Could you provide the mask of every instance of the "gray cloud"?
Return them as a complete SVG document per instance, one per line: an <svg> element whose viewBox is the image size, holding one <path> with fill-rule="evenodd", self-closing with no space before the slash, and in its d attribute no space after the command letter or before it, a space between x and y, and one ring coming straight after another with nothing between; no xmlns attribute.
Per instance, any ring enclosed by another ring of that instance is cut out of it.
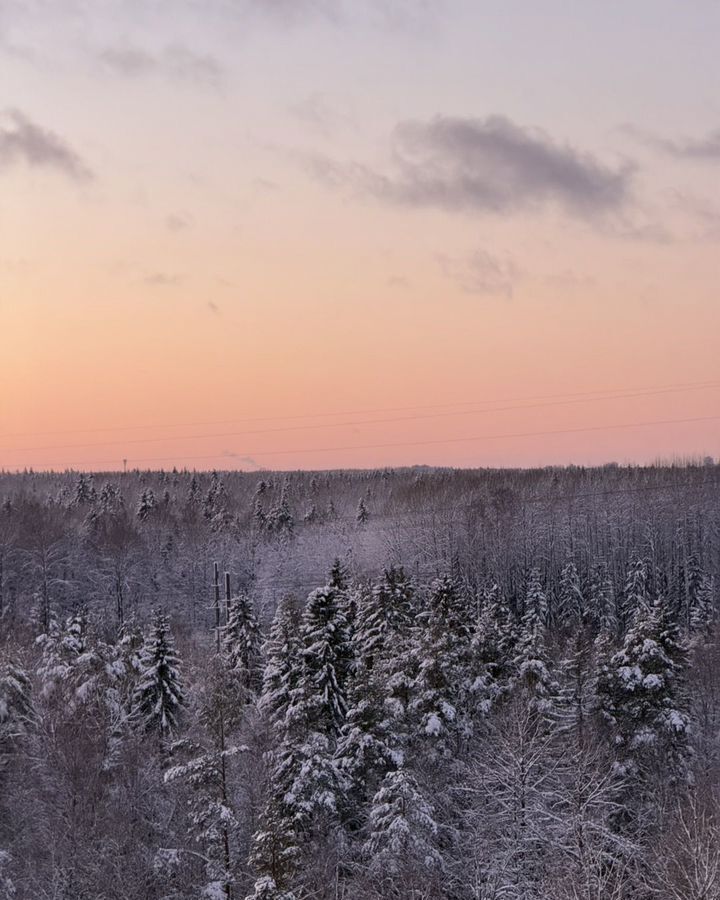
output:
<svg viewBox="0 0 720 900"><path fill-rule="evenodd" d="M142 279L144 284L150 287L155 287L159 288L172 287L179 285L182 279L179 275L170 273L160 272L154 272L147 275Z"/></svg>
<svg viewBox="0 0 720 900"><path fill-rule="evenodd" d="M499 296L511 300L514 290L514 283L520 274L520 270L512 260L494 255L483 250L478 250L466 258L455 258L442 255L438 256L438 262L445 276L455 281L465 292L485 296Z"/></svg>
<svg viewBox="0 0 720 900"><path fill-rule="evenodd" d="M186 82L206 87L219 87L225 78L225 69L215 58L209 55L199 54L181 45L172 45L155 54L134 46L110 47L103 50L99 55L102 64L111 72L127 77L135 78L157 74L166 76L174 80Z"/></svg>
<svg viewBox="0 0 720 900"><path fill-rule="evenodd" d="M327 95L317 92L288 107L291 114L296 118L324 137L328 137L340 129L349 125L351 120L349 113Z"/></svg>
<svg viewBox="0 0 720 900"><path fill-rule="evenodd" d="M58 135L34 123L18 110L7 110L4 115L4 122L0 122L0 169L21 162L31 167L53 169L78 182L90 180L93 176L89 168L77 153Z"/></svg>
<svg viewBox="0 0 720 900"><path fill-rule="evenodd" d="M485 213L508 213L520 209L557 205L574 215L587 216L616 211L625 205L630 196L632 169L629 165L611 168L566 144L558 144L542 131L524 128L501 116L494 116L484 119L438 117L426 122L411 121L400 123L395 130L392 143L394 167L390 173L382 173L358 164L347 165L316 157L308 161L312 173L333 185L352 184L387 202L405 206L438 208L449 211Z"/></svg>
<svg viewBox="0 0 720 900"><path fill-rule="evenodd" d="M192 220L187 216L180 213L171 213L165 217L165 224L168 230L175 233L187 230L192 227Z"/></svg>
<svg viewBox="0 0 720 900"><path fill-rule="evenodd" d="M682 159L692 159L709 160L713 162L720 162L720 128L700 138L695 138L678 141L674 141L646 136L646 142L670 155Z"/></svg>

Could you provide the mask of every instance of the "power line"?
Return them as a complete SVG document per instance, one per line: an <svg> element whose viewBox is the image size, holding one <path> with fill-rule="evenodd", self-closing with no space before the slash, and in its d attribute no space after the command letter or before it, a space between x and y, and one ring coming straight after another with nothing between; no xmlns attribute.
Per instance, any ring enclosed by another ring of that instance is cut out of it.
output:
<svg viewBox="0 0 720 900"><path fill-rule="evenodd" d="M720 387L720 381L693 388L685 387L652 389L617 395L608 395L584 398L557 400L531 404L515 405L485 409L457 410L450 412L429 413L409 416L302 425L287 426L238 432L234 431L219 433L180 435L146 438L123 439L109 441L11 448L11 452L33 452L49 450L76 449L111 446L122 446L169 441L196 440L233 437L243 437L252 435L356 426L361 425L387 424L428 419L433 419L550 407L657 395Z"/></svg>
<svg viewBox="0 0 720 900"><path fill-rule="evenodd" d="M180 454L181 459L192 460L211 460L260 456L280 456L313 453L340 452L355 450L400 448L492 440L511 439L583 433L639 427L648 427L661 425L686 424L719 420L720 415L712 415L677 419L665 419L645 421L527 432L515 432L400 442L396 442L278 450L260 450L238 451L234 453L234 457L228 457L227 453L202 455L190 455ZM129 461L134 463L161 462L178 458L178 454L157 457L137 457ZM117 463L117 459L84 461L83 465L111 465ZM51 464L52 468L75 466L73 464ZM19 468L26 465L16 463L5 466Z"/></svg>
<svg viewBox="0 0 720 900"><path fill-rule="evenodd" d="M13 432L0 434L0 438L28 437L58 434L102 433L114 431L124 431L188 427L208 427L237 424L244 422L283 421L291 421L313 418L332 418L336 417L389 412L406 412L429 409L446 409L484 404L525 402L551 400L566 398L565 402L570 402L573 398L610 399L616 395L620 395L619 400L628 392L638 396L647 393L657 393L697 389L712 388L720 385L720 381L712 380L637 388L596 389L591 391L577 392L486 400L466 400L443 404L429 404L414 406L387 407L320 413L297 414L286 416L274 416L252 417L222 421L160 424L154 423L131 425L37 431ZM608 397L596 397L599 393ZM496 411L492 408L486 411ZM54 447L45 449L58 449Z"/></svg>

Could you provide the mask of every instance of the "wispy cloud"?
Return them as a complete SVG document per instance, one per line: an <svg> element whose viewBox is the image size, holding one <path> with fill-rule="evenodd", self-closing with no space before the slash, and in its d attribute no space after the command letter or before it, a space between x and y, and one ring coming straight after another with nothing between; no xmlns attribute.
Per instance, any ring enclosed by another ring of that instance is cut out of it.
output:
<svg viewBox="0 0 720 900"><path fill-rule="evenodd" d="M485 296L499 296L508 299L513 298L514 284L520 273L519 267L509 258L497 256L483 250L477 250L468 257L460 258L438 255L438 262L444 275L460 286L464 292Z"/></svg>
<svg viewBox="0 0 720 900"><path fill-rule="evenodd" d="M77 182L89 181L93 176L91 170L74 149L61 137L55 133L36 124L18 110L7 110L0 121L0 169L19 163L23 163L31 167L52 169Z"/></svg>
<svg viewBox="0 0 720 900"><path fill-rule="evenodd" d="M171 213L165 217L165 224L168 230L172 232L179 232L184 231L192 227L192 219L185 215L180 213Z"/></svg>
<svg viewBox="0 0 720 900"><path fill-rule="evenodd" d="M99 53L99 57L104 67L113 73L132 78L154 75L162 75L177 81L181 81L205 87L219 87L225 78L225 69L217 59L210 55L197 53L181 45L171 45L157 52L151 52L135 46L108 47Z"/></svg>
<svg viewBox="0 0 720 900"><path fill-rule="evenodd" d="M179 285L181 281L180 275L163 272L153 272L146 275L143 279L143 283L150 287L155 287L159 288L172 287Z"/></svg>
<svg viewBox="0 0 720 900"><path fill-rule="evenodd" d="M348 126L351 121L351 117L345 108L325 94L316 92L295 103L290 105L289 110L292 116L324 137L328 137L340 129Z"/></svg>
<svg viewBox="0 0 720 900"><path fill-rule="evenodd" d="M392 139L393 164L385 173L357 163L345 164L319 157L305 158L313 175L334 186L350 184L386 202L411 207L432 207L453 212L506 214L521 210L555 205L574 215L588 217L620 210L630 200L632 167L626 164L618 167L606 166L590 154L557 142L541 130L521 127L502 115L479 119L440 116L428 121L405 121L396 126Z"/></svg>
<svg viewBox="0 0 720 900"><path fill-rule="evenodd" d="M681 159L715 162L720 162L720 128L711 131L702 137L672 139L659 136L632 125L626 125L621 128L622 132L649 147L657 151L676 158Z"/></svg>

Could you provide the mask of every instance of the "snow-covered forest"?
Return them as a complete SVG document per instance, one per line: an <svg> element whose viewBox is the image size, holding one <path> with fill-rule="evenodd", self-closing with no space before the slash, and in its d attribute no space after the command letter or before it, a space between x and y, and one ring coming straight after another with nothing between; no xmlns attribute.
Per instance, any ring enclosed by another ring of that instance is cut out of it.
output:
<svg viewBox="0 0 720 900"><path fill-rule="evenodd" d="M441 900L717 900L720 896L720 640L715 626L720 559L720 467L711 465L462 471L425 468L307 473L171 472L0 474L0 896L22 900L227 900Z"/></svg>

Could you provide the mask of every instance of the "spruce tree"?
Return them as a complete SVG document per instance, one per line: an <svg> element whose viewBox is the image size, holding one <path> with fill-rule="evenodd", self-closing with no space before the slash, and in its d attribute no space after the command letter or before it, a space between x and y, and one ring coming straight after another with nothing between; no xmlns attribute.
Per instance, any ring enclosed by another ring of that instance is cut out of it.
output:
<svg viewBox="0 0 720 900"><path fill-rule="evenodd" d="M288 711L291 705L301 677L301 656L299 632L299 614L293 599L289 596L282 599L278 605L264 650L266 661L263 678L263 685L259 705L280 739L287 724Z"/></svg>
<svg viewBox="0 0 720 900"><path fill-rule="evenodd" d="M156 733L162 741L176 732L181 711L186 702L184 689L180 672L180 660L175 649L167 617L157 610L153 622L145 638L140 656L140 674L133 698L132 715L137 724L146 731Z"/></svg>
<svg viewBox="0 0 720 900"><path fill-rule="evenodd" d="M642 558L635 556L631 561L628 568L618 616L622 634L633 620L637 609L649 605L649 580L647 564Z"/></svg>
<svg viewBox="0 0 720 900"><path fill-rule="evenodd" d="M571 629L578 627L583 621L585 617L585 601L577 568L574 562L569 561L563 568L560 576L554 620L560 628Z"/></svg>
<svg viewBox="0 0 720 900"><path fill-rule="evenodd" d="M493 706L502 699L509 689L514 673L513 664L518 637L518 630L516 621L499 586L494 582L483 594L482 608L473 634L471 647L473 674L472 690L478 711L482 716L489 714Z"/></svg>
<svg viewBox="0 0 720 900"><path fill-rule="evenodd" d="M528 692L539 709L548 709L557 686L549 671L549 663L545 640L545 633L547 618L547 601L540 577L539 569L532 569L529 575L523 616L520 623L518 644L514 664L517 675L517 685L520 690Z"/></svg>
<svg viewBox="0 0 720 900"><path fill-rule="evenodd" d="M469 704L471 689L471 631L469 605L455 580L448 575L435 581L431 586L427 609L421 618L418 652L418 673L415 689L417 694L413 704L420 732L428 738L431 755L448 756L457 753L459 741L470 734Z"/></svg>
<svg viewBox="0 0 720 900"><path fill-rule="evenodd" d="M416 781L407 770L401 768L387 773L373 799L367 825L367 836L362 849L362 854L367 863L371 876L382 885L384 897L404 896L409 885L421 883L426 889L443 870L443 860L437 849L438 828L430 803L424 798Z"/></svg>
<svg viewBox="0 0 720 900"><path fill-rule="evenodd" d="M233 804L233 763L236 756L248 748L233 743L231 735L241 720L241 707L235 701L231 674L222 658L214 656L194 705L197 739L178 742L173 748L176 754L185 756L187 760L168 769L164 777L166 783L181 783L189 789L188 820L190 836L202 848L207 880L203 896L230 898L237 874L238 853L236 844L240 826Z"/></svg>
<svg viewBox="0 0 720 900"><path fill-rule="evenodd" d="M154 493L151 488L146 488L141 495L136 510L136 515L139 520L143 522L147 520L157 508L157 505Z"/></svg>
<svg viewBox="0 0 720 900"><path fill-rule="evenodd" d="M249 595L243 592L229 601L228 620L223 630L223 651L229 669L237 680L240 691L244 693L246 703L259 691L262 679L261 662L261 635L252 600Z"/></svg>
<svg viewBox="0 0 720 900"><path fill-rule="evenodd" d="M351 648L349 642L348 624L341 606L341 599L339 590L329 585L314 591L309 595L302 617L300 632L303 662L300 690L309 729L336 739L343 725L347 710L347 700L346 687L351 665Z"/></svg>
<svg viewBox="0 0 720 900"><path fill-rule="evenodd" d="M18 665L12 661L8 661L0 669L0 769L3 756L10 753L31 730L36 720L32 695L32 685L28 674Z"/></svg>
<svg viewBox="0 0 720 900"><path fill-rule="evenodd" d="M678 777L683 773L687 760L689 727L688 704L684 683L687 655L676 624L672 621L665 599L659 596L652 605L641 601L636 608L621 649L600 663L597 685L598 700L621 771L636 779L646 776L655 766L662 765L668 775Z"/></svg>

